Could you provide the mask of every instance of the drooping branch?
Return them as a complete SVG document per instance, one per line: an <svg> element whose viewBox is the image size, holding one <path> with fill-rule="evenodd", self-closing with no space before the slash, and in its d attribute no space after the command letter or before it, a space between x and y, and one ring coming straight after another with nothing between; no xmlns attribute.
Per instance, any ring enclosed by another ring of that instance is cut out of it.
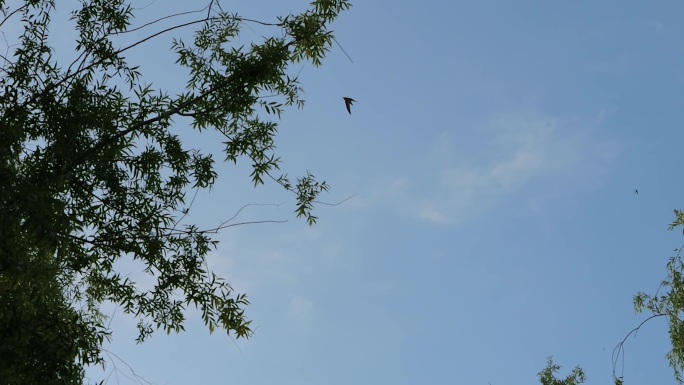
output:
<svg viewBox="0 0 684 385"><path fill-rule="evenodd" d="M616 385L622 384L623 380L623 374L617 375L617 371L618 361L622 358L622 371L624 371L624 345L628 338L632 335L636 336L636 335L642 326L652 319L662 316L664 316L667 314L654 314L641 322L639 325L626 334L622 341L617 344L613 350L612 355L612 371L613 379Z"/></svg>

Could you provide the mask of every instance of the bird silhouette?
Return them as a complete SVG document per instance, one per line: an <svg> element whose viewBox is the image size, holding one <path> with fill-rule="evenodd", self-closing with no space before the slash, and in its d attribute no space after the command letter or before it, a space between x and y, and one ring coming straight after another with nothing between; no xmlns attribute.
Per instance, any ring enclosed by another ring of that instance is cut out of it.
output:
<svg viewBox="0 0 684 385"><path fill-rule="evenodd" d="M350 115L351 113L351 109L350 109L353 104L354 101L355 103L355 100L349 97L343 97L343 98L345 102L346 108Z"/></svg>
<svg viewBox="0 0 684 385"><path fill-rule="evenodd" d="M639 193L637 189L634 190L636 195L640 194Z"/></svg>

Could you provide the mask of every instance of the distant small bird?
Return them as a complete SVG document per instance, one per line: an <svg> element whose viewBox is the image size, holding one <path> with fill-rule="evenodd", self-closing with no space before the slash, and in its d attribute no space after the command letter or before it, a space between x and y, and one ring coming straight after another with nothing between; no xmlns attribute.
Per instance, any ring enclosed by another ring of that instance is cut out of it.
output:
<svg viewBox="0 0 684 385"><path fill-rule="evenodd" d="M355 100L349 97L343 97L343 98L345 102L346 108L349 113L350 114L351 114L351 110L350 109L353 104L354 101L355 103Z"/></svg>
<svg viewBox="0 0 684 385"><path fill-rule="evenodd" d="M640 194L639 193L637 189L634 190L636 195Z"/></svg>

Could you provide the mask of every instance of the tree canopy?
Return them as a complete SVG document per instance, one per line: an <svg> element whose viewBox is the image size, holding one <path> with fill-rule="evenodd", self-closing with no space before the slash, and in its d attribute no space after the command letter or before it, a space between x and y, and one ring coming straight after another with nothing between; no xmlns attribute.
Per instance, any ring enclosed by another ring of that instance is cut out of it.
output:
<svg viewBox="0 0 684 385"><path fill-rule="evenodd" d="M648 310L652 315L632 331L635 332L646 322L655 317L666 317L669 325L669 332L672 349L667 353L666 357L674 373L675 380L680 384L684 383L682 376L684 369L684 320L682 316L684 312L684 263L681 258L682 249L678 248L673 251L677 254L670 258L666 266L667 276L661 283L655 294L651 295L641 292L634 296L634 307L637 314ZM684 225L684 211L674 209L675 219L669 226L669 231ZM622 344L618 346L622 349Z"/></svg>
<svg viewBox="0 0 684 385"><path fill-rule="evenodd" d="M288 106L303 107L300 84L290 67L305 60L319 67L335 39L330 24L352 5L346 0L314 0L306 10L264 22L225 12L218 1L210 0L197 19L155 30L160 20L176 20L177 14L134 26L134 9L125 0L83 0L70 16L78 37L70 61L59 62L52 42L51 18L55 10L55 0L27 0L21 3L0 1L1 26L19 25L22 31L10 55L0 57L0 225L0 337L0 377L12 383L81 383L84 365L102 363L101 347L110 334L100 305L109 300L138 320L139 343L159 329L169 332L182 330L187 306L198 307L209 330L222 329L240 338L251 335L250 322L243 313L248 299L206 268L205 257L215 244L209 231L181 221L191 208L185 197L190 189L211 187L217 177L213 156L188 147L169 128L182 123L198 131L213 130L223 136L225 161L234 163L243 158L251 163L253 184L259 185L269 181L294 194L296 215L314 224L314 200L329 187L309 173L293 180L279 171L282 163L276 152L277 121ZM151 41L187 28L194 28L194 40L175 39L171 47L177 56L176 64L187 70L186 90L176 94L147 85L137 64L128 62L126 55ZM139 261L156 282L152 288L144 288L117 272L116 265L121 259ZM232 44L243 26L254 23L271 28L272 34L245 47ZM116 37L132 37L135 43L119 46Z"/></svg>

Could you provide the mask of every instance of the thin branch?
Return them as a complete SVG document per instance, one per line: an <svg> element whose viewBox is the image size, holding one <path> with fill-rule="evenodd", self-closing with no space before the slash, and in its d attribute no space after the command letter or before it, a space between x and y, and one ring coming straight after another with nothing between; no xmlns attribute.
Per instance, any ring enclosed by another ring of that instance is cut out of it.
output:
<svg viewBox="0 0 684 385"><path fill-rule="evenodd" d="M165 16L144 24L135 28L120 32L113 33L112 35L119 35L136 31L157 23L164 20L184 15L198 13L202 12L210 7L211 4L199 10L189 11L182 12L170 15ZM203 19L206 20L204 21L213 19L207 13L207 18Z"/></svg>
<svg viewBox="0 0 684 385"><path fill-rule="evenodd" d="M262 220L260 221L251 221L241 222L229 224L223 224L213 229L205 230L204 233L218 233L218 231L228 228L238 226L254 224L277 223L281 224L289 222L286 220Z"/></svg>
<svg viewBox="0 0 684 385"><path fill-rule="evenodd" d="M617 378L622 378L622 376L618 377L616 375L617 362L622 356L622 368L624 371L624 344L629 337L633 334L636 338L636 335L640 329L645 323L654 318L667 315L665 314L655 314L642 321L639 325L633 329L625 336L621 342L617 344L613 351L612 356L613 375L614 379Z"/></svg>
<svg viewBox="0 0 684 385"><path fill-rule="evenodd" d="M134 7L131 9L138 10L142 10L147 8L156 2L156 0L152 0L149 4L141 7Z"/></svg>
<svg viewBox="0 0 684 385"><path fill-rule="evenodd" d="M198 186L196 187L195 188L195 192L188 207L187 207L183 209L182 210L183 215L176 221L172 227L172 232L184 218L188 215L194 204L194 203L199 191L199 186Z"/></svg>
<svg viewBox="0 0 684 385"><path fill-rule="evenodd" d="M341 45L336 39L335 37L331 35L331 36L333 40L339 47L342 51L347 57L350 61L352 63L354 63L350 56L347 53Z"/></svg>
<svg viewBox="0 0 684 385"><path fill-rule="evenodd" d="M165 29L153 34L117 51L114 52L115 56L121 53L137 46L145 42L165 33L188 26L204 22L206 22L206 19L197 20L169 27ZM101 63L92 63L95 65Z"/></svg>
<svg viewBox="0 0 684 385"><path fill-rule="evenodd" d="M322 204L322 205L331 206L336 206L340 205L354 197L357 194L352 194L352 195L336 203L328 203L320 201L314 200L313 203Z"/></svg>
<svg viewBox="0 0 684 385"><path fill-rule="evenodd" d="M112 314L109 318L109 323L108 321L107 329L109 330L113 321L113 317L114 317L117 311L118 307L118 306L114 308L114 312Z"/></svg>
<svg viewBox="0 0 684 385"><path fill-rule="evenodd" d="M284 203L276 204L269 203L261 204L257 204L254 203L250 204L246 204L241 207L232 217L221 223L224 224L231 221L237 217L245 208L252 206L262 207L267 206L279 207Z"/></svg>
<svg viewBox="0 0 684 385"><path fill-rule="evenodd" d="M195 232L199 234L217 233L224 229L237 226L254 224L275 223L285 223L289 221L285 220L271 220L249 221L234 223L229 223L239 216L242 211L248 207L253 206L260 206L258 207L269 206L279 207L284 203L276 204L269 203L263 204L253 204L244 204L230 219L221 222L217 227L197 230ZM71 238L74 241L98 247L110 247L114 248L113 243L124 241L127 242L135 242L130 237L123 235L119 236L112 234L107 234L113 236L107 236L104 242L97 241L94 235L91 239L67 233L61 233L61 235ZM189 233L188 231L176 229L178 222L171 228L161 227L158 229L162 233L153 234L149 234L149 238L167 238Z"/></svg>
<svg viewBox="0 0 684 385"><path fill-rule="evenodd" d="M136 373L130 365L120 357L114 353L108 350L103 348L102 350L109 356L111 361L114 366L114 369L117 373L117 378L119 373L120 373L127 378L131 380L135 381L140 384L143 384L142 380L149 385L153 385L152 383ZM122 371L118 369L114 360L112 360L112 356L125 365L132 374L134 378L129 377Z"/></svg>
<svg viewBox="0 0 684 385"><path fill-rule="evenodd" d="M259 24L265 26L273 26L282 27L282 23L270 23L248 18L238 17L235 19L241 22L251 22L257 24Z"/></svg>
<svg viewBox="0 0 684 385"><path fill-rule="evenodd" d="M213 3L214 5L215 0L211 0L208 6L206 7L207 11L207 20L210 17L212 9ZM219 4L219 8L220 10L220 6ZM218 2L217 3L218 5Z"/></svg>
<svg viewBox="0 0 684 385"><path fill-rule="evenodd" d="M5 16L5 17L0 23L0 28L6 22L15 14L20 11L24 9L24 8L28 8L28 4L26 4L22 6L13 11Z"/></svg>

